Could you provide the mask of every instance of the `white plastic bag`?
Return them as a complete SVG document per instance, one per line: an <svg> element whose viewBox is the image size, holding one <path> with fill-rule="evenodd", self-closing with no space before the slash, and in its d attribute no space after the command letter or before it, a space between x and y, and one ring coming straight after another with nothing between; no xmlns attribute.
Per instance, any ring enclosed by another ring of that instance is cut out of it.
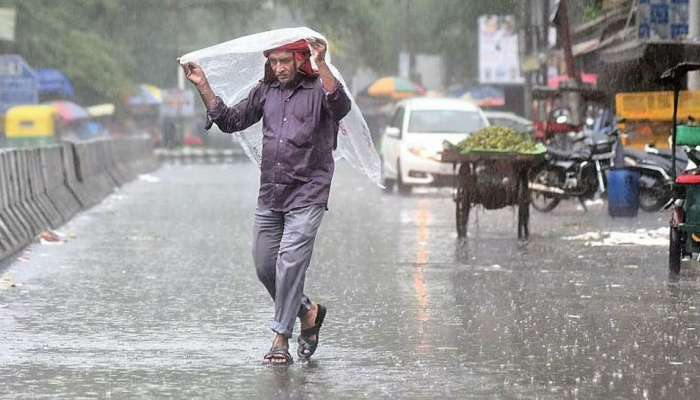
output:
<svg viewBox="0 0 700 400"><path fill-rule="evenodd" d="M320 38L329 43L324 36L306 27L268 31L243 37L189 53L180 57L180 64L192 62L202 67L213 90L228 105L235 104L247 96L250 90L263 78L265 59L263 51L275 48L310 37ZM326 52L326 62L334 75L341 82L352 103L351 111L340 122L337 148L334 154L336 160L343 158L377 185L381 185L380 178L380 161L372 140L370 132L358 106L352 97L342 77L331 62L329 52ZM234 134L251 160L261 166L262 138L261 121L244 131Z"/></svg>

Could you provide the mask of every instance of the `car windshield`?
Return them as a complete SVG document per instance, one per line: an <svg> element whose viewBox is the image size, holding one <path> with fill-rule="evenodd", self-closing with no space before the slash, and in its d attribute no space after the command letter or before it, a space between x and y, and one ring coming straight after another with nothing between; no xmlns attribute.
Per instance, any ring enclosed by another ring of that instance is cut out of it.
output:
<svg viewBox="0 0 700 400"><path fill-rule="evenodd" d="M416 110L411 112L409 123L409 132L432 133L471 133L481 128L485 125L483 120L478 112L472 111L450 110Z"/></svg>
<svg viewBox="0 0 700 400"><path fill-rule="evenodd" d="M517 121L506 118L496 117L489 117L487 118L492 126L501 126L505 127L512 128L519 132L526 132L531 130L531 125L527 124L521 123Z"/></svg>

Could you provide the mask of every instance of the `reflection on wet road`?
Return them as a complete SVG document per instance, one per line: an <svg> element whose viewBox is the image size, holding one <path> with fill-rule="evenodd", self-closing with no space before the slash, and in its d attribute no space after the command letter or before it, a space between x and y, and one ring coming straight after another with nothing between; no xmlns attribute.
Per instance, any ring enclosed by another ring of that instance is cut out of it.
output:
<svg viewBox="0 0 700 400"><path fill-rule="evenodd" d="M81 215L61 230L76 237L61 246L36 245L0 272L0 398L277 398L284 399L365 398L522 398L543 399L608 398L693 399L700 390L700 353L698 347L700 275L696 264L686 265L680 278L670 281L666 268L667 250L657 238L635 244L596 245L628 233L662 232L668 216L644 214L633 220L611 220L600 205L583 214L572 201L545 215L533 211L530 242L517 242L514 210L474 211L466 241L457 240L454 225L454 207L448 191L421 190L408 197L383 194L346 166L339 165L329 211L319 233L305 291L330 308L315 360L285 368L270 368L260 364L272 336L267 327L273 312L270 300L256 278L250 254L252 219L259 177L251 164L227 166L166 166L154 174L158 179L132 182L96 208Z"/></svg>

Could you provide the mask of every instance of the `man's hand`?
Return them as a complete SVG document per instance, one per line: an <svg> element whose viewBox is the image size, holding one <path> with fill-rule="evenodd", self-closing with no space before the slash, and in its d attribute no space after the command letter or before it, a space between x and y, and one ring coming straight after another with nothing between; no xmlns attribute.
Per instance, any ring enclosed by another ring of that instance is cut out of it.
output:
<svg viewBox="0 0 700 400"><path fill-rule="evenodd" d="M317 67L324 89L327 93L331 93L335 91L337 87L337 80L333 75L325 61L325 57L327 49L327 45L325 41L319 38L308 38L305 40L309 43L311 50L313 59Z"/></svg>
<svg viewBox="0 0 700 400"><path fill-rule="evenodd" d="M208 82L205 74L201 67L191 62L182 65L186 78L196 86L199 88L204 86L208 84Z"/></svg>
<svg viewBox="0 0 700 400"><path fill-rule="evenodd" d="M313 59L316 65L320 67L321 63L325 63L325 57L327 50L327 45L325 41L319 38L307 38L306 40L310 46Z"/></svg>
<svg viewBox="0 0 700 400"><path fill-rule="evenodd" d="M199 92L205 107L210 111L214 109L217 103L216 96L210 86L204 72L201 67L191 62L187 63L181 64L186 78L193 84L194 84Z"/></svg>

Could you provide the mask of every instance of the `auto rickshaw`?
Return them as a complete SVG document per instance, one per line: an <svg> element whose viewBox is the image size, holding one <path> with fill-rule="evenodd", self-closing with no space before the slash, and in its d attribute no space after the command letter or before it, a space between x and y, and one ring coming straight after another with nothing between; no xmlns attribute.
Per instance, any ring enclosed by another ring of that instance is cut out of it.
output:
<svg viewBox="0 0 700 400"><path fill-rule="evenodd" d="M674 198L671 218L670 222L669 269L671 273L676 274L680 273L681 259L685 256L690 256L694 253L700 253L700 168L688 170L679 176L675 176L676 146L684 146L690 160L700 167L700 126L694 125L692 119L688 118L686 125L678 125L678 116L679 94L681 90L681 85L688 72L700 70L700 63L682 62L664 72L660 79L673 86L673 124L671 140L672 154L672 171L674 183Z"/></svg>
<svg viewBox="0 0 700 400"><path fill-rule="evenodd" d="M23 105L9 108L6 113L5 118L5 134L8 147L31 147L54 143L57 139L57 130L56 111L54 107L50 105Z"/></svg>

